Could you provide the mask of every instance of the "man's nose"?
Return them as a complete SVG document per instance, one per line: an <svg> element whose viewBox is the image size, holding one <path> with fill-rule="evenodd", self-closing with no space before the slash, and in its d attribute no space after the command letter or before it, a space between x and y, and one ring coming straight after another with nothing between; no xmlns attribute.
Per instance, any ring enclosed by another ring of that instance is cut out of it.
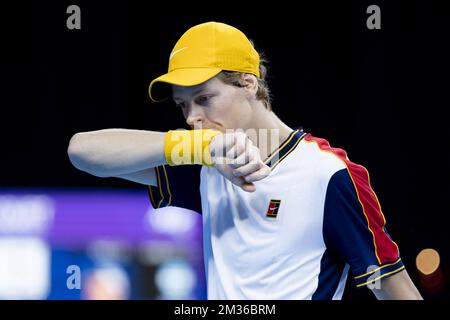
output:
<svg viewBox="0 0 450 320"><path fill-rule="evenodd" d="M194 127L201 127L204 118L201 110L202 109L196 106L192 105L191 105L189 109L189 110L188 114L186 118L186 122L189 126Z"/></svg>

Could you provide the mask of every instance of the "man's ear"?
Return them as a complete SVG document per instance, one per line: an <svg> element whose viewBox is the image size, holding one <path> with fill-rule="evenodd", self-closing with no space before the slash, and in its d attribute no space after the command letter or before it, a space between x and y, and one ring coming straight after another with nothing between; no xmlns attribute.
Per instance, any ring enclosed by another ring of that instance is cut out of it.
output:
<svg viewBox="0 0 450 320"><path fill-rule="evenodd" d="M245 91L249 98L255 99L258 88L258 81L256 77L254 75L245 73L243 75L242 73L242 78L244 86Z"/></svg>

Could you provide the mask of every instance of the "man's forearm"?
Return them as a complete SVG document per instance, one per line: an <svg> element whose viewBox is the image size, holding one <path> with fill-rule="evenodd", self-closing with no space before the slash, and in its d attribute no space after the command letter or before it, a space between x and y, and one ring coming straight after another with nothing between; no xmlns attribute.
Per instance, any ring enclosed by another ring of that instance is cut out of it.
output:
<svg viewBox="0 0 450 320"><path fill-rule="evenodd" d="M105 129L101 130L78 133L71 138L68 149L68 154L71 161L74 166L81 170L100 177L107 177L130 173L165 164L164 149L164 142L165 132L146 131L142 130L116 129Z"/></svg>

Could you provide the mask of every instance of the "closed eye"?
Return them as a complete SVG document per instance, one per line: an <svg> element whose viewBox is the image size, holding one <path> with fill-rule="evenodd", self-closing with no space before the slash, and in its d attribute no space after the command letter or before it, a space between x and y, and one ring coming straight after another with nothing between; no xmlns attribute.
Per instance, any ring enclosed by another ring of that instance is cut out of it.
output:
<svg viewBox="0 0 450 320"><path fill-rule="evenodd" d="M196 98L196 103L202 105L204 105L210 102L210 101L213 96L214 95L203 95Z"/></svg>

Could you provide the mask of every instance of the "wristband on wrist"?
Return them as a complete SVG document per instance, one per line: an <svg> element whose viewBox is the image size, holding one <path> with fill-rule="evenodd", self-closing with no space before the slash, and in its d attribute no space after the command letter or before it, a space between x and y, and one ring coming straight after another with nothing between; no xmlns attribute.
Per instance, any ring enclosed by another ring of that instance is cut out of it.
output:
<svg viewBox="0 0 450 320"><path fill-rule="evenodd" d="M209 145L213 137L221 133L222 132L210 129L198 129L196 130L172 130L167 132L164 141L164 153L166 161L170 166L185 165L192 165L196 164L209 166L213 166Z"/></svg>

